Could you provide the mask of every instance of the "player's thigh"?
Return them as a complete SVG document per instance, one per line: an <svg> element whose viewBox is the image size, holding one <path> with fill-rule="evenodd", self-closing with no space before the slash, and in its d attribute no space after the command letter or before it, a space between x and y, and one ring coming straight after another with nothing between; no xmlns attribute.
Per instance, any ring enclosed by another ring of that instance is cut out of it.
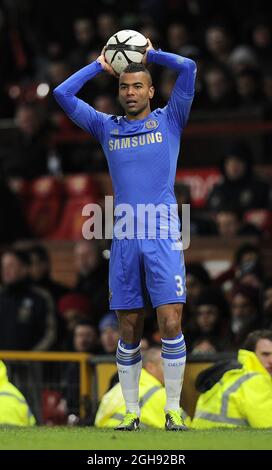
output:
<svg viewBox="0 0 272 470"><path fill-rule="evenodd" d="M130 310L144 307L144 302L141 267L141 257L138 245L138 240L134 239L129 240L127 239L118 240L114 239L112 243L110 259L109 274L110 307L111 309L118 310Z"/></svg>
<svg viewBox="0 0 272 470"><path fill-rule="evenodd" d="M180 303L185 303L186 299L185 272L184 257L181 248L181 244L169 239L158 239L154 240L145 240L144 261L147 288L150 296L153 307L157 307L161 305Z"/></svg>

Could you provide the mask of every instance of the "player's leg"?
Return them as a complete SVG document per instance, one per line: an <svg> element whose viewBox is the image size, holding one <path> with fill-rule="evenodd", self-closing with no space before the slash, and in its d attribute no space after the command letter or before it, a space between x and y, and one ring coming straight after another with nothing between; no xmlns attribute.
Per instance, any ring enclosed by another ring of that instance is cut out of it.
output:
<svg viewBox="0 0 272 470"><path fill-rule="evenodd" d="M142 365L140 349L140 343L144 321L144 312L143 308L144 304L143 291L141 281L141 269L140 254L138 248L138 241L133 239L131 240L123 239L125 240L114 240L112 245L110 263L110 307L117 312L119 321L120 331L120 338L117 351L117 365L121 387L126 404L127 414L124 420L117 429L120 430L132 430L137 428L139 424L139 379Z"/></svg>
<svg viewBox="0 0 272 470"><path fill-rule="evenodd" d="M157 316L162 342L162 357L167 401L165 410L167 415L171 414L175 422L173 426L169 425L166 429L183 430L184 426L180 414L180 408L179 404L185 366L186 356L186 349L184 339L181 330L181 323L183 304L186 300L185 285L185 270L182 250L173 249L173 240L168 240L159 239L155 240L146 240L145 265L147 285L153 307L157 308Z"/></svg>
<svg viewBox="0 0 272 470"><path fill-rule="evenodd" d="M122 391L126 405L126 409L127 415L131 415L121 425L121 429L130 424L128 421L132 421L139 417L140 413L139 402L139 383L142 364L140 346L140 342L142 335L144 323L144 309L138 309L136 310L125 310L117 311L119 322L120 339L118 345L116 357L117 357L117 367Z"/></svg>
<svg viewBox="0 0 272 470"><path fill-rule="evenodd" d="M166 416L166 429L171 430L184 430L185 428L180 415L180 396L183 383L186 358L186 348L183 335L181 331L181 321L183 305L179 303L177 304L170 304L162 305L157 308L157 315L159 328L162 340L162 356L166 394L167 399L165 408Z"/></svg>

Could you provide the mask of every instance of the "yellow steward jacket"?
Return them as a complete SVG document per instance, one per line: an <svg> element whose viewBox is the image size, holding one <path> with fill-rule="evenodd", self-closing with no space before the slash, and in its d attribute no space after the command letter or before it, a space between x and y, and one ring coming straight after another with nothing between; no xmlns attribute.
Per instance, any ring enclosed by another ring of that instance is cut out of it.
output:
<svg viewBox="0 0 272 470"><path fill-rule="evenodd" d="M272 427L272 379L270 375L260 362L254 352L241 349L238 354L238 360L242 365L242 369L233 369L226 372L222 377L211 389L200 395L197 402L195 414L192 423L192 428L235 427L246 426L254 428L267 428Z"/></svg>
<svg viewBox="0 0 272 470"><path fill-rule="evenodd" d="M18 389L8 381L7 371L4 363L0 360L0 425L30 426L35 424L35 419L30 410L26 401L24 397Z"/></svg>
<svg viewBox="0 0 272 470"><path fill-rule="evenodd" d="M142 369L139 386L139 393L141 414L140 419L142 425L158 428L164 428L165 424L165 414L164 409L166 402L166 394L165 389L158 380L144 369ZM126 410L125 404L122 393L120 383L118 383L110 390L103 397L97 412L95 420L95 426L101 428L106 427L111 428L117 426L124 417Z"/></svg>

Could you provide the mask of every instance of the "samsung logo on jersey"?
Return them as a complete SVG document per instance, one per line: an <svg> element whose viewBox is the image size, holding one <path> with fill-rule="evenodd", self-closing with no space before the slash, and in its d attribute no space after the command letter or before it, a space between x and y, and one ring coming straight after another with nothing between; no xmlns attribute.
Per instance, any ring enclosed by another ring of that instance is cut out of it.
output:
<svg viewBox="0 0 272 470"><path fill-rule="evenodd" d="M115 150L124 149L152 144L155 143L161 143L163 139L162 136L161 132L151 132L153 133L148 133L137 136L120 138L118 139L110 139L109 142L109 150L111 151Z"/></svg>

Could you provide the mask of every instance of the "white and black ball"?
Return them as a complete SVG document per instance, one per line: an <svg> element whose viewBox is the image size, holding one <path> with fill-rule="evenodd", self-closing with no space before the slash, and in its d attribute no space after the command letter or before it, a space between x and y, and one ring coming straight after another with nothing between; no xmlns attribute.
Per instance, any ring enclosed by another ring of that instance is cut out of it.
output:
<svg viewBox="0 0 272 470"><path fill-rule="evenodd" d="M108 41L105 48L105 58L107 63L111 65L111 66L118 75L120 75L126 67L128 65L132 62L141 63L144 54L148 45L147 38L146 40L145 36L138 32L133 30L121 30L112 36Z"/></svg>

